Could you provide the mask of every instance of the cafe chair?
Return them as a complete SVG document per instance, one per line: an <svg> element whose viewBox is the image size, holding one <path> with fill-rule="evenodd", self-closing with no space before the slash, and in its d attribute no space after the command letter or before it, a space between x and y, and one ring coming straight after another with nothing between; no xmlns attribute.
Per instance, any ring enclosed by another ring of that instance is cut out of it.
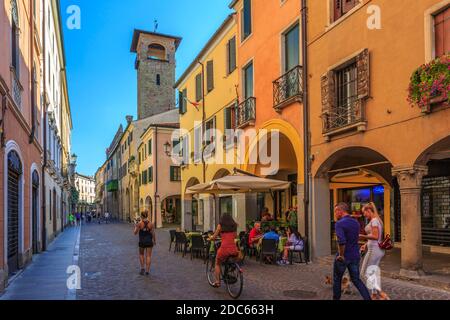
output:
<svg viewBox="0 0 450 320"><path fill-rule="evenodd" d="M195 253L197 257L202 257L204 260L206 256L206 245L202 235L193 235L191 238L191 261L193 258Z"/></svg>
<svg viewBox="0 0 450 320"><path fill-rule="evenodd" d="M171 250L172 244L174 244L176 240L176 230L169 230L170 238L169 253ZM174 249L175 251L175 248Z"/></svg>
<svg viewBox="0 0 450 320"><path fill-rule="evenodd" d="M175 252L183 252L183 257L186 255L188 247L188 241L185 233L183 232L176 232L176 244L175 248L176 248Z"/></svg>
<svg viewBox="0 0 450 320"><path fill-rule="evenodd" d="M308 238L304 237L303 240L304 245L303 250L289 250L289 264L292 265L294 260L294 255L297 254L298 259L298 263L304 263L308 264L308 260L307 249L308 248L307 239ZM304 260L302 257L303 254Z"/></svg>
<svg viewBox="0 0 450 320"><path fill-rule="evenodd" d="M278 251L278 244L276 240L270 239L263 239L261 244L260 257L260 264L262 264L264 260L264 258L269 256L272 257L272 262L274 265L277 261Z"/></svg>

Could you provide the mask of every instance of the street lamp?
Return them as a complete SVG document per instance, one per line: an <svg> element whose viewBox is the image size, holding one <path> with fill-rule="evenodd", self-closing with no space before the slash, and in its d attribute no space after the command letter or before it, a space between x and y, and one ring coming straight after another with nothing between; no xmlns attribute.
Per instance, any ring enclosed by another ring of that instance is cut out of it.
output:
<svg viewBox="0 0 450 320"><path fill-rule="evenodd" d="M171 144L168 142L167 141L164 145L164 150L167 156L170 156L171 152Z"/></svg>

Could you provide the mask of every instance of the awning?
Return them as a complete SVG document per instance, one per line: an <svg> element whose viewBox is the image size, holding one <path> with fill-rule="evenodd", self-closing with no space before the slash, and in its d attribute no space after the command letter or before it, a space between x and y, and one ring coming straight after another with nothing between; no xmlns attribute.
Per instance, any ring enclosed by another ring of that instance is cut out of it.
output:
<svg viewBox="0 0 450 320"><path fill-rule="evenodd" d="M214 194L227 193L227 194L234 193L266 192L277 190L285 190L289 188L291 183L290 182L245 175L235 174L236 175L231 175L203 184L199 184L188 188L186 193L189 194L216 193Z"/></svg>

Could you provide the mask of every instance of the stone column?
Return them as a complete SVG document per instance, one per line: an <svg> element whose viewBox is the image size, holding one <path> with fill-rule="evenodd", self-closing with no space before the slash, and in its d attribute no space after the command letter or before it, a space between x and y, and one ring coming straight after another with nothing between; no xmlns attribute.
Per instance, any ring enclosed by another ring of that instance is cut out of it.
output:
<svg viewBox="0 0 450 320"><path fill-rule="evenodd" d="M410 277L419 277L423 275L422 246L421 221L421 197L420 199L422 178L427 174L428 168L425 166L413 165L415 166L400 166L392 169L393 176L397 178L400 189L401 199L401 266L400 275Z"/></svg>
<svg viewBox="0 0 450 320"><path fill-rule="evenodd" d="M310 255L312 259L323 256L331 255L331 228L330 197L329 180L327 176L320 177L312 179L312 187L310 209L312 213L311 216L311 221L309 221L311 238L309 239L310 243L311 251Z"/></svg>
<svg viewBox="0 0 450 320"><path fill-rule="evenodd" d="M185 198L182 202L182 220L181 229L184 230L192 230L192 199L190 198Z"/></svg>

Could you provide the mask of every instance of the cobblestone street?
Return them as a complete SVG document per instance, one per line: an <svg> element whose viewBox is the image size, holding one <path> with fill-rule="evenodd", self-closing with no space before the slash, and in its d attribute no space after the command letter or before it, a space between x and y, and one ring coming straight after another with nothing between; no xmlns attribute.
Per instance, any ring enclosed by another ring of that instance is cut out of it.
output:
<svg viewBox="0 0 450 320"><path fill-rule="evenodd" d="M180 253L169 252L169 235L167 230L157 230L157 245L154 250L151 277L140 276L137 252L137 238L132 235L132 226L127 224L89 224L82 227L80 250L80 265L82 272L82 289L77 292L77 299L83 300L132 299L142 300L151 299L183 299L206 300L229 299L225 289L213 289L207 283L203 261L199 259L190 260L189 256L182 258ZM328 300L332 298L331 286L325 284L325 277L331 274L331 267L319 264L284 266L261 265L253 259L244 265L244 289L241 299L249 300L260 299L324 299ZM422 300L436 299L449 300L450 296L448 292L421 286L403 281L383 278L383 287L393 300L405 299ZM359 294L344 295L343 299L360 299Z"/></svg>

